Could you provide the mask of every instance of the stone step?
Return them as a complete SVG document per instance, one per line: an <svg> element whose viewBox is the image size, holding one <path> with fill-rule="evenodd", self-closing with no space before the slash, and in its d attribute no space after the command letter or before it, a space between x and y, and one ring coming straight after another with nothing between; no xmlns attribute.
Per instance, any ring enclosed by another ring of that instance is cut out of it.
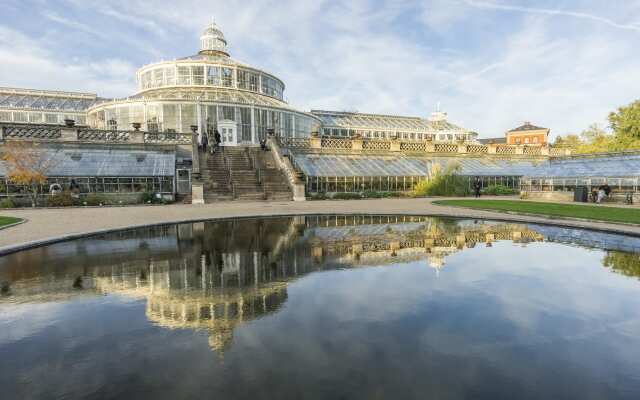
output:
<svg viewBox="0 0 640 400"><path fill-rule="evenodd" d="M237 199L240 200L265 200L265 198L264 193L243 193L241 194L237 194Z"/></svg>

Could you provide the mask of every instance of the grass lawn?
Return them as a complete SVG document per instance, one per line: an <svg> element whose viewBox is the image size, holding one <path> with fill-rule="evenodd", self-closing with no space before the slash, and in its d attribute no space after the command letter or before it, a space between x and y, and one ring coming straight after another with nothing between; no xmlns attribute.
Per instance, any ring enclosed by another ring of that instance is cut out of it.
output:
<svg viewBox="0 0 640 400"><path fill-rule="evenodd" d="M0 216L0 227L7 225L9 225L20 221L20 219L11 217Z"/></svg>
<svg viewBox="0 0 640 400"><path fill-rule="evenodd" d="M612 222L618 222L640 224L640 209L609 207L594 205L565 204L527 201L499 200L441 200L433 202L434 204L497 211L514 212L549 216L570 217Z"/></svg>

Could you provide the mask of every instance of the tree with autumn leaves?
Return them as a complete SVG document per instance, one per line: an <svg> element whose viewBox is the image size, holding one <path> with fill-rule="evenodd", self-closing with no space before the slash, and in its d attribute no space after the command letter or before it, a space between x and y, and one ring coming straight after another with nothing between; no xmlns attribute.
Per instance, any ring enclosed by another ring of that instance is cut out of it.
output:
<svg viewBox="0 0 640 400"><path fill-rule="evenodd" d="M640 150L640 99L630 104L619 108L615 112L611 112L608 117L611 134L597 125L592 125L587 129L578 135L572 134L557 137L553 145L572 148L575 153L587 153L612 152L630 150Z"/></svg>
<svg viewBox="0 0 640 400"><path fill-rule="evenodd" d="M24 187L31 201L32 207L36 207L38 198L40 194L40 189L47 181L47 175L54 164L54 159L51 152L43 151L38 149L38 144L33 142L24 142L13 141L4 143L0 148L0 157L5 161L8 172L6 177L10 183Z"/></svg>

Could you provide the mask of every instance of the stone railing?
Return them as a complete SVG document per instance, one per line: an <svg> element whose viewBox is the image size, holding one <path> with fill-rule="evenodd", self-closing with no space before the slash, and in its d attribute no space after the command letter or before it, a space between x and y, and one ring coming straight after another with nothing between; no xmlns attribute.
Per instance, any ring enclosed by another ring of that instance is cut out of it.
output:
<svg viewBox="0 0 640 400"><path fill-rule="evenodd" d="M515 155L516 153L516 146L504 145L499 145L497 146L496 147L496 154Z"/></svg>
<svg viewBox="0 0 640 400"><path fill-rule="evenodd" d="M377 139L323 137L313 136L309 138L277 138L279 146L303 152L342 153L360 154L365 153L397 153L395 152L414 154L433 153L445 155L469 155L473 156L486 155L512 157L534 157L567 156L571 152L567 150L545 146L493 144L463 143L443 143L424 141L391 140Z"/></svg>
<svg viewBox="0 0 640 400"><path fill-rule="evenodd" d="M400 149L401 151L410 152L425 152L427 149L427 143L425 142L401 142L400 145Z"/></svg>
<svg viewBox="0 0 640 400"><path fill-rule="evenodd" d="M363 151L389 151L391 148L391 143L390 141L382 140L365 140L367 141L363 141Z"/></svg>
<svg viewBox="0 0 640 400"><path fill-rule="evenodd" d="M352 139L333 138L321 138L321 144L322 148L333 149L352 149L353 147Z"/></svg>
<svg viewBox="0 0 640 400"><path fill-rule="evenodd" d="M525 146L523 149L523 154L526 155L541 155L542 153L542 148L539 146Z"/></svg>
<svg viewBox="0 0 640 400"><path fill-rule="evenodd" d="M471 153L484 154L488 153L488 146L483 145L479 145L471 144L467 146L467 153Z"/></svg>
<svg viewBox="0 0 640 400"><path fill-rule="evenodd" d="M192 138L191 134L163 132L154 133L135 130L107 130L95 129L84 127L71 127L56 125L5 124L7 125L0 125L0 141L7 140L41 141L46 142L54 141L65 142L129 144L155 144L164 145L191 144Z"/></svg>
<svg viewBox="0 0 640 400"><path fill-rule="evenodd" d="M307 149L311 147L309 138L279 138L279 143L283 146L289 148L296 148Z"/></svg>
<svg viewBox="0 0 640 400"><path fill-rule="evenodd" d="M283 150L280 146L280 141L270 135L267 139L267 145L271 151L277 164L279 169L285 174L289 186L292 191L294 201L306 201L305 188L305 184L301 181L297 172L290 159L284 156Z"/></svg>
<svg viewBox="0 0 640 400"><path fill-rule="evenodd" d="M132 135L127 131L113 131L105 130L83 129L77 129L77 141L87 141L110 142L128 142Z"/></svg>
<svg viewBox="0 0 640 400"><path fill-rule="evenodd" d="M557 147L550 147L549 149L549 153L551 157L560 157L569 156L572 154L571 150L567 148Z"/></svg>
<svg viewBox="0 0 640 400"><path fill-rule="evenodd" d="M144 143L167 144L190 144L192 140L192 134L188 134L167 132L154 132L150 133L144 133Z"/></svg>
<svg viewBox="0 0 640 400"><path fill-rule="evenodd" d="M30 125L5 125L0 128L0 140L5 139L10 139L17 140L21 139L28 140L56 140L61 138L61 126L50 126L42 125L44 126Z"/></svg>
<svg viewBox="0 0 640 400"><path fill-rule="evenodd" d="M436 143L434 146L434 151L440 153L457 153L459 152L459 148L458 144L448 143Z"/></svg>

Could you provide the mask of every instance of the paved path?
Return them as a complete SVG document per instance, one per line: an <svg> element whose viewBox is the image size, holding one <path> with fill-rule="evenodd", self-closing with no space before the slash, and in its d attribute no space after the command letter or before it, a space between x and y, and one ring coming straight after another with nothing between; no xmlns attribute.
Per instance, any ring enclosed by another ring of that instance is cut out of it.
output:
<svg viewBox="0 0 640 400"><path fill-rule="evenodd" d="M13 216L27 219L26 223L0 230L0 255L26 247L89 234L132 227L167 223L231 217L306 214L399 214L432 215L494 219L510 221L543 223L624 233L640 236L640 226L616 224L601 222L592 222L546 217L535 217L433 205L430 199L381 199L377 200L282 202L227 202L203 205L181 205L51 209L32 209L0 211L2 215Z"/></svg>

